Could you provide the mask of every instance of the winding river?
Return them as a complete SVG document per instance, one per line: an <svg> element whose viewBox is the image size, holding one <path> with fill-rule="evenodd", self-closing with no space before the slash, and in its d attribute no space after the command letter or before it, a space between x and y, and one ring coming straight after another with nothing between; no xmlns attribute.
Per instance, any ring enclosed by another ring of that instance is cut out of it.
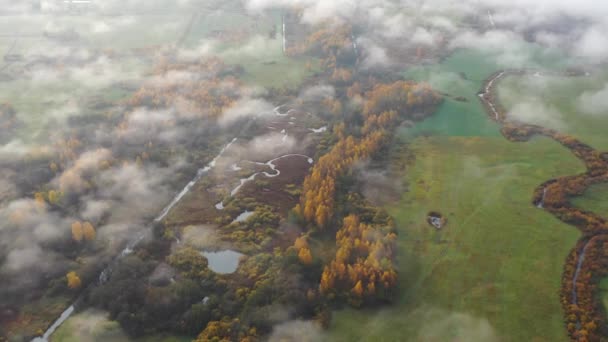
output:
<svg viewBox="0 0 608 342"><path fill-rule="evenodd" d="M555 140L567 148L586 165L587 169L586 173L580 175L563 177L547 181L536 189L534 204L538 207L550 213L565 223L576 226L583 234L576 246L571 251L566 264L562 281L562 303L566 312L565 317L575 317L574 321L576 329L568 327L568 331L572 340L579 340L582 335L581 331L589 326L588 322L593 322L596 317L603 315L603 311L596 302L589 304L594 301L595 294L589 295L594 289L590 287L587 280L581 282L581 272L596 272L589 267L585 261L590 252L594 248L601 248L601 244L595 244L596 240L606 239L608 232L608 222L599 215L589 212L582 213L568 202L548 203L546 199L548 191L554 191L559 192L556 197L568 198L579 195L592 184L608 181L608 158L589 146L573 138L543 127L513 122L506 123L505 112L497 98L495 87L499 80L509 75L522 75L531 74L538 77L547 74L554 74L540 71L522 70L503 70L492 75L486 82L479 96L489 115L503 127L503 135L511 141L525 141L533 135L543 135ZM582 76L589 76L588 72L564 72L559 75L567 77ZM576 182L585 189L570 189L565 185L569 182ZM580 287L585 288L585 303L581 301ZM558 186L548 189L555 182ZM574 265L573 270L567 265Z"/></svg>

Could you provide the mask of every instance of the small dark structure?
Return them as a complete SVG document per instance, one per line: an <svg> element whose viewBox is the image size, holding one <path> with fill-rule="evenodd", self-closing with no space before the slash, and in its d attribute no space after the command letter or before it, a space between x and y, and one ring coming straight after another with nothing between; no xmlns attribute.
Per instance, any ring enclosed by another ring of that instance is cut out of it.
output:
<svg viewBox="0 0 608 342"><path fill-rule="evenodd" d="M443 217L444 216L437 212L432 211L434 212L429 212L427 216L427 222L432 226L439 230L443 228L447 223L447 219Z"/></svg>

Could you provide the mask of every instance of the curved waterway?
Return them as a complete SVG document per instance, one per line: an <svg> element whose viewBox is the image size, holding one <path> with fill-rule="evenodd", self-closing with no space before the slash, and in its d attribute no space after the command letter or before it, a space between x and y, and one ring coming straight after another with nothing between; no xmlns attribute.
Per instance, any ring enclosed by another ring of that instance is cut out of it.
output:
<svg viewBox="0 0 608 342"><path fill-rule="evenodd" d="M564 222L577 227L583 232L583 236L571 252L568 260L573 260L575 266L573 272L565 266L562 289L562 296L568 302L563 304L567 316L575 316L576 330L569 329L570 337L574 340L578 340L584 322L593 322L597 308L588 304L580 306L579 281L580 276L586 266L585 259L588 254L589 248L595 247L593 243L595 239L604 238L608 231L600 222L605 222L600 215L589 212L576 216L577 209L568 202L562 203L547 203L546 198L549 184L557 182L577 181L586 189L591 184L608 181L608 159L597 157L601 154L589 146L571 137L566 136L550 129L534 125L511 122L511 127L516 127L520 131L506 130L502 133L511 140L518 141L526 140L533 134L543 135L555 140L570 150L578 158L585 163L587 170L584 174L564 177L548 181L539 187L535 193L535 203L537 207L545 210ZM505 112L496 98L494 87L499 80L510 74L519 75L532 74L539 77L547 74L552 75L556 73L533 72L529 70L509 70L495 73L486 81L483 91L479 93L479 97L494 120L501 124L505 124ZM562 192L557 197L562 196L566 198L579 195L585 189L571 190L558 188L550 190ZM587 72L570 72L558 74L565 77L582 76L590 76ZM578 219L573 221L567 217L574 214ZM585 291L593 291L593 288L586 287ZM594 272L591 268L586 272ZM584 292L588 297L590 292ZM569 288L570 292L564 292Z"/></svg>
<svg viewBox="0 0 608 342"><path fill-rule="evenodd" d="M224 146L216 157L204 167L198 170L195 176L173 199L160 213L153 221L155 223L161 222L179 202L194 186L200 179L215 167L218 159L238 140L234 137L228 144ZM103 270L98 277L99 283L104 284L109 278L113 264L122 258L132 253L135 247L143 240L148 231L143 231L136 235L133 239L128 242L126 246L110 265ZM31 342L46 342L59 326L65 322L75 311L76 306L80 298L78 298L75 302L66 309L61 315L44 333L41 337L34 338Z"/></svg>
<svg viewBox="0 0 608 342"><path fill-rule="evenodd" d="M280 171L274 163L277 161L285 158L294 157L306 158L309 164L314 164L314 159L308 156L300 154L287 154L282 156L275 158L265 163L249 161L246 160L242 163L250 163L263 166L268 166L274 173L270 173L265 171L255 173L248 177L240 179L238 185L230 192L230 197L234 197L240 190L243 186L250 182L255 180L257 176L262 175L268 178L274 178L280 175L281 173ZM214 206L219 210L224 210L224 203L223 201Z"/></svg>
<svg viewBox="0 0 608 342"><path fill-rule="evenodd" d="M578 295L576 283L578 282L578 280L582 266L584 262L587 249L590 245L591 240L590 240L585 243L579 254L577 264L572 281L572 292L571 290L572 302L573 304L578 305ZM580 327L580 322L578 322L578 323Z"/></svg>

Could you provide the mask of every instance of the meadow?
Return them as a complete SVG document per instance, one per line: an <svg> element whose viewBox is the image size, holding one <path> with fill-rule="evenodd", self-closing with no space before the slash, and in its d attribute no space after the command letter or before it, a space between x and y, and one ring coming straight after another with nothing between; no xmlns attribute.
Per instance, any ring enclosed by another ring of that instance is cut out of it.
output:
<svg viewBox="0 0 608 342"><path fill-rule="evenodd" d="M530 59L523 64L499 66L491 53L468 50L458 50L440 64L412 68L404 73L406 78L430 83L432 87L446 94L446 101L432 117L411 127L401 127L398 132L400 144L407 144L408 153L415 158L401 177L406 189L398 203L387 204L386 208L395 219L399 233L398 239L400 290L393 306L361 311L346 309L336 311L327 339L335 341L567 341L559 298L560 281L564 259L579 237L578 231L532 205L532 193L539 184L553 177L584 172L584 166L566 149L548 138L535 138L527 143L510 143L500 133L499 126L488 118L477 97L483 80L497 70L508 67L544 67L558 70L570 62L548 54L543 54L528 45ZM437 230L426 222L429 211L441 212L449 223L441 230ZM395 147L392 164L399 164L404 157L403 150Z"/></svg>
<svg viewBox="0 0 608 342"><path fill-rule="evenodd" d="M500 99L506 107L512 110L511 117L527 123L539 124L573 136L601 151L608 151L608 137L605 133L608 129L608 115L602 112L590 113L585 111L583 102L584 94L591 94L601 91L608 82L608 73L604 71L595 73L588 77L539 77L535 76L509 77L498 86ZM522 112L527 108L533 112L528 115Z"/></svg>
<svg viewBox="0 0 608 342"><path fill-rule="evenodd" d="M487 119L487 115L480 103L477 95L484 80L497 70L509 67L528 67L533 68L541 65L548 69L559 69L569 65L570 61L557 57L552 53L539 51L537 47L530 45L525 45L520 48L526 51L530 59L513 65L497 63L497 58L492 52L469 49L461 49L454 52L439 64L418 66L409 69L403 73L404 78L430 84L434 89L447 95L444 103L432 117L402 132L410 136L425 135L470 136L483 136L496 137L500 136L499 128L496 124Z"/></svg>
<svg viewBox="0 0 608 342"><path fill-rule="evenodd" d="M608 184L604 183L590 186L584 194L583 196L572 199L572 203L577 207L593 212L602 216L608 219Z"/></svg>
<svg viewBox="0 0 608 342"><path fill-rule="evenodd" d="M122 330L120 326L117 322L108 320L103 312L98 312L94 310L87 310L73 316L62 325L51 338L50 342L71 342L94 341L131 342L189 342L192 338L166 335L157 335L149 336L144 339L130 339Z"/></svg>
<svg viewBox="0 0 608 342"><path fill-rule="evenodd" d="M337 341L388 341L405 340L428 341L482 340L487 341L566 341L558 294L563 263L567 254L577 240L578 231L531 205L532 190L545 180L555 176L582 172L585 168L565 149L549 139L535 139L532 143L519 144L509 143L504 138L420 137L410 142L410 148L417 158L403 177L409 189L398 203L387 208L395 218L399 233L399 253L400 293L393 306L376 311L358 311L347 309L335 313L329 339ZM425 221L428 211L439 211L449 220L446 227L439 232Z"/></svg>

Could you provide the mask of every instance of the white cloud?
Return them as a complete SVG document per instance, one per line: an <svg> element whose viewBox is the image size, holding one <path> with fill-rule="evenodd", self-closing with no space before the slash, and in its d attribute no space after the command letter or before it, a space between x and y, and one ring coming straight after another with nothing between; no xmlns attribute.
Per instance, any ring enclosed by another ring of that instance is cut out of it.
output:
<svg viewBox="0 0 608 342"><path fill-rule="evenodd" d="M583 113L592 115L597 116L608 116L608 83L600 90L595 92L589 91L585 92L578 98L577 103L578 106Z"/></svg>

